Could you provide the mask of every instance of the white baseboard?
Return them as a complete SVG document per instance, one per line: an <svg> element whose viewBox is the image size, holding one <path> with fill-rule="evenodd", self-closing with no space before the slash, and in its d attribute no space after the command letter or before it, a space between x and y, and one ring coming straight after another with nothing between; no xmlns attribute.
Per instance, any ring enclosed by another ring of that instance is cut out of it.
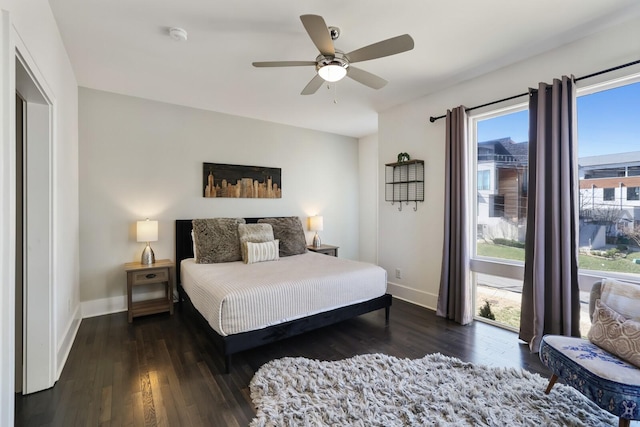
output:
<svg viewBox="0 0 640 427"><path fill-rule="evenodd" d="M113 297L87 301L82 302L82 318L87 318L127 311L127 298L125 294L121 296ZM133 295L133 302L142 300L160 298L165 295L163 291L153 290L155 291L142 292L138 292Z"/></svg>
<svg viewBox="0 0 640 427"><path fill-rule="evenodd" d="M77 306L72 316L72 319L68 326L66 331L57 351L57 363L55 381L59 379L62 371L65 365L74 341L81 323L80 311L81 307Z"/></svg>
<svg viewBox="0 0 640 427"><path fill-rule="evenodd" d="M392 282L387 282L387 291L394 297L429 309L435 311L437 306L437 294L434 294L408 287Z"/></svg>
<svg viewBox="0 0 640 427"><path fill-rule="evenodd" d="M127 310L127 296L121 296L106 298L95 300L85 301L81 303L82 319L87 318L120 312Z"/></svg>

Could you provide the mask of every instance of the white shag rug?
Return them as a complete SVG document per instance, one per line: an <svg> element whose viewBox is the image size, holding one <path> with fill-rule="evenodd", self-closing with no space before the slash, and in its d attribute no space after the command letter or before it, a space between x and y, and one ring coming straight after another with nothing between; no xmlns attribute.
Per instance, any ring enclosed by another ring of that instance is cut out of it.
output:
<svg viewBox="0 0 640 427"><path fill-rule="evenodd" d="M380 354L361 355L340 361L325 362L303 358L283 358L266 363L257 371L250 384L251 398L258 411L250 426L413 426L596 426L617 425L617 418L600 409L572 388L561 384L556 384L549 395L544 394L549 379L520 369L487 367L468 363L436 353L417 360L402 359Z"/></svg>

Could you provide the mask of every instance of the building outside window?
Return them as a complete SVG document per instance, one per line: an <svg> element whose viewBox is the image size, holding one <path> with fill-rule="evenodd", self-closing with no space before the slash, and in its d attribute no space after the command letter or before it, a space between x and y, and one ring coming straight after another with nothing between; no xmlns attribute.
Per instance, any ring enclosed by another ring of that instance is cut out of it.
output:
<svg viewBox="0 0 640 427"><path fill-rule="evenodd" d="M636 201L640 200L640 187L628 187L627 190L627 200L630 201Z"/></svg>

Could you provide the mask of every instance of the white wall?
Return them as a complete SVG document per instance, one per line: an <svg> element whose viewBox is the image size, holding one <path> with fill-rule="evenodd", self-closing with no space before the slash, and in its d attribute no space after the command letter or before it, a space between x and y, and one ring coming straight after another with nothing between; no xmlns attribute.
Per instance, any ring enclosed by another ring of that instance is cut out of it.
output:
<svg viewBox="0 0 640 427"><path fill-rule="evenodd" d="M358 139L163 103L84 88L79 88L80 124L80 278L84 317L125 308L126 279L123 263L139 260L144 245L135 241L134 225L136 220L147 218L159 220L159 241L152 244L157 259L174 259L174 219L212 217L300 216L306 229L306 217L315 214L324 215L324 229L320 234L324 243L340 246L339 255L346 258L358 259ZM274 167L281 167L283 197L279 199L204 199L201 187L203 162ZM312 240L312 232L307 232L308 242Z"/></svg>
<svg viewBox="0 0 640 427"><path fill-rule="evenodd" d="M444 142L445 119L430 124L429 117L444 114L448 108L464 105L470 107L525 92L530 87L536 87L539 81L549 81L564 74L581 76L638 59L640 44L640 20L636 19L563 47L527 60L379 114L379 144L380 172L379 187L381 194L379 201L379 264L387 270L392 294L431 308L436 308L441 266L443 233L444 163L445 159ZM407 152L414 158L425 160L425 203L418 204L418 212L405 208L401 213L382 198L384 187L383 164L394 161L398 152ZM590 85L613 77L640 71L639 67L631 68L580 82L579 85ZM403 279L394 279L395 268L403 269ZM526 102L526 97L517 99L513 103Z"/></svg>
<svg viewBox="0 0 640 427"><path fill-rule="evenodd" d="M12 264L15 259L14 237L15 181L12 175L16 171L10 161L15 161L15 132L11 120L14 116L6 101L13 99L14 81L13 59L16 46L52 96L54 113L51 122L53 130L52 187L53 208L52 217L52 245L53 269L52 273L53 325L45 325L53 330L54 361L57 378L64 363L69 345L79 323L78 311L79 303L78 262L78 191L77 172L78 168L77 133L77 83L47 0L1 0L0 7L3 11L2 31L0 35L2 47L0 82L2 88L3 102L1 110L3 129L1 137L3 163L1 175L2 219L0 223L0 239L3 243L2 258L0 275L4 289L12 288L15 274ZM4 299L7 294L3 292L2 305L3 318L0 328L2 335L0 342L0 425L13 425L14 323L12 316L14 309L14 295ZM4 314L11 313L11 320L7 323Z"/></svg>
<svg viewBox="0 0 640 427"><path fill-rule="evenodd" d="M377 264L377 247L378 209L378 193L377 189L378 175L378 140L377 133L369 136L364 137L359 140L359 207L360 211L359 222L359 260Z"/></svg>

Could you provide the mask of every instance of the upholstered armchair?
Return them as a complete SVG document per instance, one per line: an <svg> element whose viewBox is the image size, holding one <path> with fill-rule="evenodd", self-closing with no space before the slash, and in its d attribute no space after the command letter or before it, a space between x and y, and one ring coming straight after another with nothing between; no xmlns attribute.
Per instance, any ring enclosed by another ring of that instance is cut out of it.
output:
<svg viewBox="0 0 640 427"><path fill-rule="evenodd" d="M601 408L618 417L620 427L630 427L630 420L640 420L640 286L608 279L595 283L591 291L590 310L592 325L587 339L552 335L545 336L542 341L539 354L541 361L553 372L546 393L550 392L558 378L579 391Z"/></svg>

